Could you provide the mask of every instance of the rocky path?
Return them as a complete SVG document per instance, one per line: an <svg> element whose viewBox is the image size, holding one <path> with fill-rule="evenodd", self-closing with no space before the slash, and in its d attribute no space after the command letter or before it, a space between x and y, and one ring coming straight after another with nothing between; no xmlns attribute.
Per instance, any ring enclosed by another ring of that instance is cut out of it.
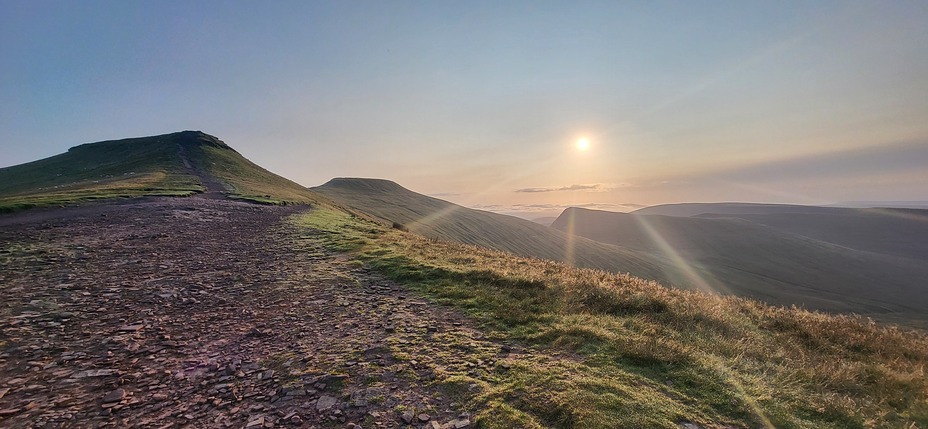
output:
<svg viewBox="0 0 928 429"><path fill-rule="evenodd" d="M431 305L339 256L320 249L312 233L296 231L285 218L305 208L260 206L228 201L192 198L159 199L67 209L37 215L26 212L5 217L0 228L0 414L0 427L143 427L147 428L216 427L396 427L461 428L473 426L466 400L477 385L451 390L432 380L457 374L481 379L520 356L505 346L485 339L458 314Z"/></svg>

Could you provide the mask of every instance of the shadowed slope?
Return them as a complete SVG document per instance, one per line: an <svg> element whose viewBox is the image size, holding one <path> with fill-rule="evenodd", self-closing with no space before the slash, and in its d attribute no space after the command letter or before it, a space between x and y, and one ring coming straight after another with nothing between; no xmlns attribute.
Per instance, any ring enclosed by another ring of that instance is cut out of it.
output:
<svg viewBox="0 0 928 429"><path fill-rule="evenodd" d="M98 199L152 195L184 196L205 192L218 196L226 196L268 203L310 203L318 200L319 196L306 188L267 171L248 160L217 138L198 131L185 131L164 135L99 142L79 145L62 154L25 164L0 169L0 210L7 211L37 206L63 204Z"/></svg>
<svg viewBox="0 0 928 429"><path fill-rule="evenodd" d="M848 209L833 209L829 212L809 213L711 214L705 214L698 216L708 218L735 217L780 230L859 250L928 261L928 210L906 209Z"/></svg>
<svg viewBox="0 0 928 429"><path fill-rule="evenodd" d="M722 218L737 218L822 241L859 250L923 260L928 260L928 209L828 207L776 204L740 203L684 203L653 206L634 211L634 215L661 215L681 217Z"/></svg>
<svg viewBox="0 0 928 429"><path fill-rule="evenodd" d="M474 245L524 256L571 262L578 266L598 268L616 272L629 272L642 277L660 280L667 278L658 267L657 259L579 237L572 237L559 231L527 220L499 214L466 208L452 203L413 192L391 181L376 179L336 178L314 189L337 202L430 238Z"/></svg>
<svg viewBox="0 0 928 429"><path fill-rule="evenodd" d="M843 208L780 204L725 202L727 203L691 203L665 204L647 207L631 212L637 215L660 215L682 217L688 217L711 213L733 215L752 214L787 213L827 213L840 212Z"/></svg>
<svg viewBox="0 0 928 429"><path fill-rule="evenodd" d="M920 310L928 305L928 297L924 283L928 270L921 262L910 259L855 250L749 222L742 219L647 216L572 208L565 211L552 227L563 230L572 229L574 234L648 253L659 254L674 252L680 259L677 263L690 265L698 272L706 274L709 283L720 291L761 299L771 303L789 305L794 304L827 311L850 311L905 320L924 320L928 317Z"/></svg>

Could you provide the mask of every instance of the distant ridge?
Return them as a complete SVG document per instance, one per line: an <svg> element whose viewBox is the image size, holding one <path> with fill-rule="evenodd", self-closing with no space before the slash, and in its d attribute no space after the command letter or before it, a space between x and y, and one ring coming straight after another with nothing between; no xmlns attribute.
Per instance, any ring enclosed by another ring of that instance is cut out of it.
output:
<svg viewBox="0 0 928 429"><path fill-rule="evenodd" d="M888 208L911 209L928 209L928 201L847 201L827 205L830 207L863 208Z"/></svg>
<svg viewBox="0 0 928 429"><path fill-rule="evenodd" d="M818 206L748 203L683 203L660 205L641 209L631 213L637 215L658 215L678 217L719 218L736 218L790 233L857 250L910 258L928 262L928 210L915 208L899 208ZM896 202L901 207L903 202Z"/></svg>
<svg viewBox="0 0 928 429"><path fill-rule="evenodd" d="M392 181L380 179L350 178L336 178L313 189L340 204L430 238L474 245L524 256L570 262L583 267L597 268L615 272L628 272L648 279L667 280L658 263L647 255L643 256L619 247L603 244L584 238L573 238L562 232L528 220L485 211L472 209L411 191Z"/></svg>
<svg viewBox="0 0 928 429"><path fill-rule="evenodd" d="M0 211L10 211L41 206L67 204L93 200L145 196L185 196L203 194L216 198L234 198L269 204L312 203L321 200L319 195L296 183L272 173L248 160L217 137L198 131L183 131L155 136L131 138L82 144L71 148L65 153L37 161L0 169Z"/></svg>
<svg viewBox="0 0 928 429"><path fill-rule="evenodd" d="M829 212L832 208L828 207L782 204L727 202L720 203L689 203L665 204L646 207L630 212L639 215L658 215L687 217L710 213L715 214L747 214L770 213L812 213Z"/></svg>
<svg viewBox="0 0 928 429"><path fill-rule="evenodd" d="M367 178L355 178L339 177L330 180L318 188L332 188L352 191L362 193L382 193L405 192L412 192L393 181L385 179Z"/></svg>

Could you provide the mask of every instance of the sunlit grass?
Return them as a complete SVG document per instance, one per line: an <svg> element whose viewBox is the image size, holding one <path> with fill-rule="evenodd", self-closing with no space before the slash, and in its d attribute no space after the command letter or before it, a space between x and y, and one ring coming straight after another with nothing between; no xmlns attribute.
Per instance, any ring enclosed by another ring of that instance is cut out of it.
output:
<svg viewBox="0 0 928 429"><path fill-rule="evenodd" d="M149 173L137 174L126 177L111 177L98 180L87 179L28 192L0 197L0 212L8 212L37 207L72 204L86 201L144 196L188 196L204 190L196 177L162 171L154 171Z"/></svg>
<svg viewBox="0 0 928 429"><path fill-rule="evenodd" d="M483 410L479 416L484 427L679 427L680 422L695 422L710 427L730 424L745 427L817 428L928 427L928 382L925 377L928 343L924 335L874 323L860 317L828 315L791 308L773 307L750 300L672 289L631 276L570 267L560 263L518 257L477 247L435 241L361 220L341 212L317 210L296 219L297 224L323 237L333 249L350 252L359 260L438 303L455 307L473 317L491 337L517 342L559 358L520 361L488 380L473 380L483 386L473 397Z"/></svg>

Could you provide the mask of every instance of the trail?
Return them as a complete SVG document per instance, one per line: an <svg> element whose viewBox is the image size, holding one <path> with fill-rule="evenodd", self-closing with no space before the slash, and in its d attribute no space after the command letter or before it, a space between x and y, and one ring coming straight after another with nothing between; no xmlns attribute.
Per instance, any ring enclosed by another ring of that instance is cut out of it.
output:
<svg viewBox="0 0 928 429"><path fill-rule="evenodd" d="M5 297L0 303L0 427L251 427L397 427L462 428L471 426L466 391L449 398L433 381L437 374L460 373L485 378L499 360L519 358L520 352L487 339L458 313L431 305L396 285L321 248L314 234L296 230L286 219L304 208L262 206L230 201L168 198L95 206L96 211L63 209L51 217L25 217L0 229L0 291Z"/></svg>
<svg viewBox="0 0 928 429"><path fill-rule="evenodd" d="M205 192L193 195L197 197L208 199L227 199L225 192L229 190L226 185L218 181L211 175L201 168L195 167L188 157L184 145L179 143L177 155L181 160L188 172L190 174L198 177L202 185L206 188Z"/></svg>

